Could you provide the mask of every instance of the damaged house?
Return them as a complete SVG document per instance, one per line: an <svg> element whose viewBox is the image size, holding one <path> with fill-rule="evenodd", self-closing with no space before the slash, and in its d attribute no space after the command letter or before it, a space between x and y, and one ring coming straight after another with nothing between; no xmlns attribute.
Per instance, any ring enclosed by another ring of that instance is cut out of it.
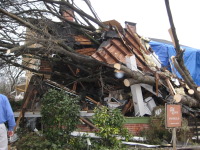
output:
<svg viewBox="0 0 200 150"><path fill-rule="evenodd" d="M183 106L183 113L195 116L199 112L195 110L200 107L200 98L199 87L194 83L190 77L185 82L185 78L181 79L167 69L160 61L154 50L155 48L152 41L137 34L136 29L136 24L131 22L125 22L125 27L122 27L120 23L115 20L103 22L99 21L97 17L92 17L88 15L68 2L54 1L53 3L64 7L59 7L61 15L59 18L63 22L55 22L46 18L25 18L25 21L20 20L20 16L13 16L6 11L0 11L19 22L27 28L26 33L25 42L22 46L6 48L11 53L23 57L23 61L22 65L14 64L27 70L26 75L27 79L26 90L24 96L22 108L20 111L15 113L18 126L22 117L41 117L39 112L40 108L40 100L45 93L50 88L62 89L71 94L81 96L81 112L88 112L81 114L84 124L83 131L91 131L95 127L83 116L91 116L95 106L104 105L112 109L116 108L120 108L123 115L128 118L130 122L124 125L132 132L137 135L143 129L148 127L148 121L144 121L136 123L130 121L133 117L141 118L144 116L151 116L156 110L157 106L163 106L167 103L181 103ZM86 21L87 25L83 25L76 20L75 13L80 15ZM175 56L171 58L171 65L180 66ZM48 9L53 13L59 13L52 7ZM99 28L96 28L89 22L91 21L97 24ZM12 63L10 58L4 60ZM50 1L48 5L53 4Z"/></svg>

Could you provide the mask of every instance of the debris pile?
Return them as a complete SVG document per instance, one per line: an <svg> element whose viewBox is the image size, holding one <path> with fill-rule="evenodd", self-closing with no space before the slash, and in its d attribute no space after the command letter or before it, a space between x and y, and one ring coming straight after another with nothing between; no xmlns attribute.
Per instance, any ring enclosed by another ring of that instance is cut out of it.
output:
<svg viewBox="0 0 200 150"><path fill-rule="evenodd" d="M193 84L192 80L189 74L185 75L183 80L178 78L166 69L161 67L161 63L149 45L149 40L138 35L136 31L136 24L131 22L125 22L125 28L122 27L120 23L115 20L101 22L93 10L94 17L90 16L70 2L60 1L45 0L46 11L32 9L27 12L34 12L35 16L23 15L27 10L21 12L15 13L5 9L0 8L0 13L4 15L4 20L1 27L4 32L9 29L4 27L11 25L5 20L7 19L17 23L12 25L16 25L26 27L26 33L18 34L19 38L25 41L24 45L12 44L6 34L0 45L2 49L1 54L3 61L27 70L26 74L28 83L23 101L23 105L18 120L18 124L25 111L31 110L32 111L39 109L40 105L40 100L45 92L50 88L64 89L68 94L79 95L81 98L80 105L84 111L92 111L96 105L106 105L111 108L120 108L123 114L127 116L143 116L152 114L156 106L168 103L179 103L183 104L184 113L192 114L195 109L200 107L199 101L200 88ZM180 59L181 54L177 57L171 58L178 71L183 71L180 67ZM43 14L44 11L59 18L62 22L54 22ZM21 55L23 58L23 64L11 61ZM75 13L81 17L86 23L86 25L76 18ZM93 23L99 26L97 30ZM13 8L12 11L21 11ZM35 4L35 2L29 2L28 4ZM60 8L60 16L58 13L58 8Z"/></svg>
<svg viewBox="0 0 200 150"><path fill-rule="evenodd" d="M188 87L186 83L182 80L177 78L170 72L166 69L161 67L161 63L149 45L149 40L139 36L136 32L136 24L130 22L126 22L126 28L123 28L116 20L112 20L102 23L108 27L104 30L97 32L90 32L95 37L100 37L97 35L101 34L100 39L95 39L100 42L99 46L95 45L89 38L82 34L68 37L73 42L71 43L74 47L74 52L70 55L74 54L77 60L70 60L66 54L56 54L48 52L48 59L40 61L38 68L38 73L31 77L27 91L24 98L24 104L28 105L27 100L31 105L31 110L47 90L49 88L55 88L62 89L69 93L81 96L81 102L82 110L92 110L97 105L106 105L111 108L121 108L124 115L133 116L138 116L151 115L155 107L167 103L181 103L187 107L198 108L200 103L193 97L194 91ZM79 62L79 58L88 60L90 63L86 65ZM38 48L42 49L44 48L41 44ZM55 28L51 27L49 28L53 30Z"/></svg>

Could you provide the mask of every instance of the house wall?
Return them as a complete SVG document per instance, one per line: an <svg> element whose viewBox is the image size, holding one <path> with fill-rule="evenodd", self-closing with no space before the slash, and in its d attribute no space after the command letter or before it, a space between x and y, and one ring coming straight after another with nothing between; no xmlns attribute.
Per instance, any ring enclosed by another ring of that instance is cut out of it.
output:
<svg viewBox="0 0 200 150"><path fill-rule="evenodd" d="M141 131L145 129L148 129L149 127L149 117L132 117L128 118L125 118L125 120L124 127L128 129L132 135L133 134L135 136L139 136ZM77 131L84 132L94 132L97 131L86 124L79 124L78 127Z"/></svg>

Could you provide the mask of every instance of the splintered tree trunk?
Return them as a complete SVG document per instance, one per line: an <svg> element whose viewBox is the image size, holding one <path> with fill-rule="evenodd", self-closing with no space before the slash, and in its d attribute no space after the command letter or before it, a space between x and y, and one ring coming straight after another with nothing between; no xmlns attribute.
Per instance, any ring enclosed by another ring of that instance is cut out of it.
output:
<svg viewBox="0 0 200 150"><path fill-rule="evenodd" d="M198 101L191 97L187 95L176 94L175 93L174 98L175 103L181 103L186 105L190 107L200 107L200 103Z"/></svg>
<svg viewBox="0 0 200 150"><path fill-rule="evenodd" d="M182 70L183 66L181 67L178 62L177 62L175 57L171 56L173 57L171 58L174 65L183 78L186 83L189 87L191 89L194 91L194 95L197 100L200 101L200 94L197 90L197 86L193 83L189 82L193 79L189 79L192 77L190 75L186 74L185 73L183 68Z"/></svg>
<svg viewBox="0 0 200 150"><path fill-rule="evenodd" d="M176 52L176 59L174 58L175 67L178 71L186 83L190 88L194 90L194 94L196 99L199 101L200 101L200 93L198 93L196 89L196 85L193 80L187 68L185 67L183 59L183 53L184 51L180 49L180 46L179 41L177 36L176 31L174 24L173 19L170 8L169 4L169 0L165 0L165 3L168 15L171 28L171 34L172 40L174 44ZM176 61L177 58L177 63Z"/></svg>
<svg viewBox="0 0 200 150"><path fill-rule="evenodd" d="M118 63L116 63L115 65L114 63L114 68L118 70L124 71L127 74L133 78L129 79L125 79L124 83L128 86L139 83L145 83L151 85L155 85L156 81L154 77L150 76L144 75L141 73L137 71L133 71L125 66L122 65Z"/></svg>

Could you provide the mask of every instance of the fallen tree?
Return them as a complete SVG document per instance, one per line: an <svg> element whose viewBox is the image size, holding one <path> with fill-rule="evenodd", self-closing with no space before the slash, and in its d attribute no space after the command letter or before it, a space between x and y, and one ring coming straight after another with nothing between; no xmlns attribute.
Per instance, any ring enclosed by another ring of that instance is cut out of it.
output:
<svg viewBox="0 0 200 150"><path fill-rule="evenodd" d="M156 90L152 90L148 96L155 92L157 97L160 92L163 102L170 102L166 100L169 95L177 97L174 88L179 88L185 83L189 88L193 90L195 97L189 96L187 92L176 101L188 106L198 108L199 92L191 77L185 69L182 63L182 53L174 31L173 34L175 41L177 53L176 58L172 58L175 66L182 76L184 81L176 78L168 71L162 69L152 54L152 50L148 46L148 41L139 36L135 31L134 23L127 22L124 29L117 21L113 20L105 22L101 22L92 8L88 5L93 14L91 16L82 10L72 1L57 1L49 0L31 1L25 0L13 1L9 0L1 3L0 14L1 15L0 22L1 22L0 58L4 63L8 63L39 75L43 78L50 80L60 86L65 87L74 91L78 94L86 96L90 96L95 103L103 102L104 97L108 97L112 91L120 90L135 84L147 84L152 86ZM126 57L135 55L136 70L130 69L127 64ZM74 21L70 21L66 19L61 10L61 6L67 10L63 11L72 11L72 17ZM114 73L115 69L123 71L125 75L121 78L117 78ZM172 79L178 80L181 84L177 86ZM23 62L15 61L21 56ZM53 18L59 19L59 22L54 21ZM175 27L172 22L172 29ZM73 16L75 11L77 16ZM95 23L98 27L93 26Z"/></svg>

